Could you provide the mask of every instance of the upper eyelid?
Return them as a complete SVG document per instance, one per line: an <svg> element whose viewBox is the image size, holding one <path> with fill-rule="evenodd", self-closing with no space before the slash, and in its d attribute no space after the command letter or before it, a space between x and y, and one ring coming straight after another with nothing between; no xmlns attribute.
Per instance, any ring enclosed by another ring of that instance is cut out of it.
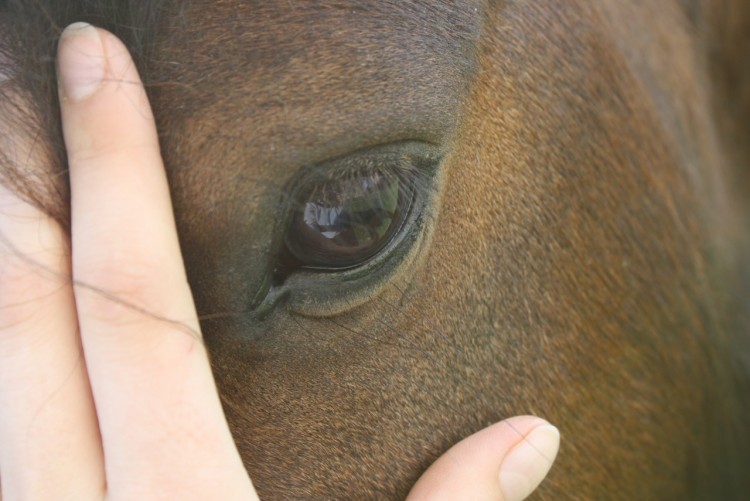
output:
<svg viewBox="0 0 750 501"><path fill-rule="evenodd" d="M443 160L444 154L437 145L420 141L402 141L402 142L379 145L311 165L301 167L284 190L285 198L289 199L304 183L312 181L316 176L326 177L325 173L345 172L348 168L355 169L361 169L369 164L373 167L389 167L410 175L418 183L415 187L419 195L427 195L429 190L433 189L434 184L428 181L420 182L425 176L432 176L434 170ZM413 145L420 145L416 149Z"/></svg>

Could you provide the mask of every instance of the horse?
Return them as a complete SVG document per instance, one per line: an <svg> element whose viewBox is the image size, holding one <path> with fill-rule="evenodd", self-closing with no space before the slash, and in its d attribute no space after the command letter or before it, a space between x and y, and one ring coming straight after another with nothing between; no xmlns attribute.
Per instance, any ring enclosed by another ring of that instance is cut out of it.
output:
<svg viewBox="0 0 750 501"><path fill-rule="evenodd" d="M55 46L61 29L73 21L86 21L110 30L127 43L144 78L156 117L186 266L228 421L251 477L263 499L401 499L426 467L459 438L510 415L541 414L559 427L564 441L556 466L538 492L538 499L743 499L750 488L750 207L750 5L740 0L600 0L449 0L266 2L258 1L4 0L0 4L0 111L17 135L32 138L46 154L43 165L0 165L0 180L69 229L68 192L54 69Z"/></svg>

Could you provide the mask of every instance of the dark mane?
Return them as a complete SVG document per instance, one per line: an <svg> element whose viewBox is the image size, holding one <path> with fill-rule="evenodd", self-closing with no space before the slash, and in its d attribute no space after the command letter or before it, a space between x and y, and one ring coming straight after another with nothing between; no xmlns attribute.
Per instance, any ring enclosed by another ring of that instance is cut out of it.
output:
<svg viewBox="0 0 750 501"><path fill-rule="evenodd" d="M138 66L148 58L150 39L167 11L174 16L174 9L169 9L172 0L157 0L146 2L134 0L7 0L0 3L0 116L5 127L32 139L38 147L45 148L45 172L30 171L9 161L4 150L0 148L0 180L37 205L65 226L69 226L67 177L65 173L66 161L59 122L59 111L54 57L60 32L71 22L84 21L106 28L122 39L130 49Z"/></svg>

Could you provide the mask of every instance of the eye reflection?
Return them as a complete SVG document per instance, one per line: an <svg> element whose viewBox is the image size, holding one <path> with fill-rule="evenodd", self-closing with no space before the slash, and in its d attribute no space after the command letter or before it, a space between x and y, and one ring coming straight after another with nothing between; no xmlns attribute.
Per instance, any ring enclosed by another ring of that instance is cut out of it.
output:
<svg viewBox="0 0 750 501"><path fill-rule="evenodd" d="M409 212L414 194L412 183L414 172L393 168L368 166L367 168L323 173L313 176L294 193L292 198L293 208L291 220L285 239L286 248L295 259L300 267L323 269L344 269L356 266L371 258L386 245L398 232Z"/></svg>

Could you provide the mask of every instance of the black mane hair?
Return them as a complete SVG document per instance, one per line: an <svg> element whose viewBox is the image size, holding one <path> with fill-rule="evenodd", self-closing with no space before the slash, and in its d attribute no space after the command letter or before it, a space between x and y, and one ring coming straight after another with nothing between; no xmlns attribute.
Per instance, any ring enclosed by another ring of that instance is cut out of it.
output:
<svg viewBox="0 0 750 501"><path fill-rule="evenodd" d="M175 8L169 8L172 0L151 0L147 2L134 0L0 0L0 122L4 126L1 130L10 131L31 139L36 147L42 149L45 162L44 171L29 169L10 160L4 149L0 147L0 181L23 197L39 207L69 229L67 165L61 131L55 65L55 58L59 36L66 26L77 21L83 21L107 29L124 41L147 83L148 79L143 62L147 61L151 38L166 13L174 15Z"/></svg>

